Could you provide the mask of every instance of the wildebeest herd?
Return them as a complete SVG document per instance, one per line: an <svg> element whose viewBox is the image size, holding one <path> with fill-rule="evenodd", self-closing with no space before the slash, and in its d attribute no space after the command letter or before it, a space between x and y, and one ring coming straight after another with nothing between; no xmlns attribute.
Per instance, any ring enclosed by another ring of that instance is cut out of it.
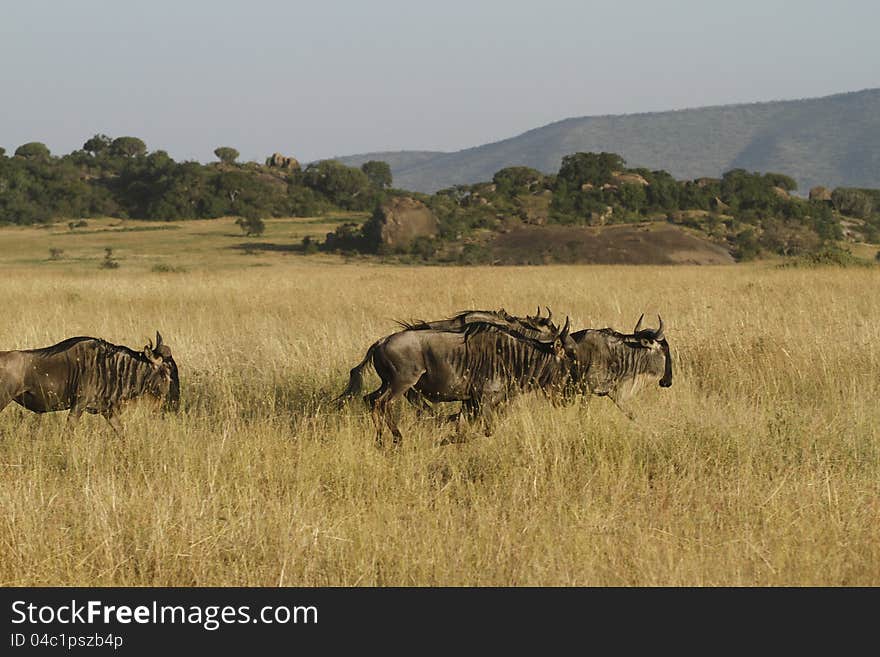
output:
<svg viewBox="0 0 880 657"><path fill-rule="evenodd" d="M340 405L361 393L364 370L371 364L382 381L378 389L364 396L376 426L378 443L382 443L383 426L387 424L396 444L402 437L391 406L403 396L421 412L437 402L461 402L461 410L451 417L468 421L484 419L488 434L492 418L502 404L524 392L538 391L548 396L554 405L582 396L608 396L618 407L637 390L643 379L659 377L659 386L672 386L672 358L660 317L657 329L642 328L643 314L630 334L621 333L609 328L572 331L568 317L561 328L554 323L549 307L545 318L539 309L535 316L518 317L503 311L466 310L446 320L401 322L401 330L379 339L369 347L362 361L351 370L348 386L336 400ZM103 415L117 432L122 431L118 413L125 402L141 397L151 398L166 410L177 410L180 398L178 369L170 350L157 331L155 346L151 341L140 352L93 337L73 337L46 348L0 352L0 411L12 401L36 413L69 410L68 423L74 424L83 412Z"/></svg>

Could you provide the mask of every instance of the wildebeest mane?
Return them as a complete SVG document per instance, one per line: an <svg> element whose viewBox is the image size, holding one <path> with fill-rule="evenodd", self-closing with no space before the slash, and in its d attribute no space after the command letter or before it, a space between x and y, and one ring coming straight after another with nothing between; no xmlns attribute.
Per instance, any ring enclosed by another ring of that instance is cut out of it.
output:
<svg viewBox="0 0 880 657"><path fill-rule="evenodd" d="M463 330L466 341L473 336L484 333L498 333L507 335L517 340L525 343L539 350L549 352L550 348L549 344L523 332L516 327L511 326L497 325L486 322L471 322L466 325Z"/></svg>
<svg viewBox="0 0 880 657"><path fill-rule="evenodd" d="M50 356L62 353L77 344L84 341L93 341L113 353L125 353L130 356L143 362L148 362L146 358L142 352L133 350L126 346L114 344L100 338L85 336L76 336L64 340L51 346L25 350L21 351L40 356Z"/></svg>
<svg viewBox="0 0 880 657"><path fill-rule="evenodd" d="M466 338L476 333L492 328L500 330L515 338L529 340L539 343L545 343L546 331L558 335L558 328L547 318L518 317L509 314L503 308L496 311L486 310L472 310L462 311L446 319L433 321L417 320L395 320L404 330L438 330L464 333Z"/></svg>

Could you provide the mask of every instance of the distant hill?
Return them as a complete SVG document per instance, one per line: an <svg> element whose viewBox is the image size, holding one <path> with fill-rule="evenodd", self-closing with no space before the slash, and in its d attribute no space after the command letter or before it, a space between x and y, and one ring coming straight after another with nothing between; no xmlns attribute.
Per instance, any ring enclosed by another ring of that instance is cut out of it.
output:
<svg viewBox="0 0 880 657"><path fill-rule="evenodd" d="M348 166L359 167L367 161L376 160L387 162L392 169L392 172L401 171L424 163L446 153L438 151L385 151L340 157L334 158Z"/></svg>
<svg viewBox="0 0 880 657"><path fill-rule="evenodd" d="M752 171L787 173L797 181L802 194L814 185L880 188L880 88L818 98L720 106L651 113L573 118L543 126L512 138L455 152L405 151L365 154L336 158L354 167L370 159L385 160L392 168L395 187L430 193L454 185L490 180L495 172L507 166L526 165L550 174L557 171L563 156L576 152L612 152L622 154L629 166L667 170L680 180L706 176L720 176L724 171L739 167Z"/></svg>

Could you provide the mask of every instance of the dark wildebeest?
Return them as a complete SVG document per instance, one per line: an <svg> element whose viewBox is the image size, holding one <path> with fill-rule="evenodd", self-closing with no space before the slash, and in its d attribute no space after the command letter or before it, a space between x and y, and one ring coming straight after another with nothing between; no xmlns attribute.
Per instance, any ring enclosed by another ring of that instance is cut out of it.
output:
<svg viewBox="0 0 880 657"><path fill-rule="evenodd" d="M363 386L363 369L371 362L381 380L380 388L365 397L377 428L377 442L381 443L383 422L388 424L396 444L402 437L391 412L391 404L412 389L433 402L462 402L464 410L471 419L492 412L498 404L510 399L521 392L540 390L553 397L564 388L570 369L567 349L574 350L575 346L569 334L570 323L567 319L563 330L555 329L552 336L537 338L523 335L508 326L479 322L468 323L465 330L407 329L382 338L370 346L363 360L351 370L349 384L338 399L343 399L357 395Z"/></svg>
<svg viewBox="0 0 880 657"><path fill-rule="evenodd" d="M146 394L163 403L166 409L176 410L179 404L179 385L178 370L170 349L157 331L155 348L151 342L140 352L91 337L73 337L49 347L27 350L0 352L0 411L12 400L32 412L42 413L69 409L68 426L73 425L84 412L103 415L118 434L122 428L118 416L121 404Z"/></svg>
<svg viewBox="0 0 880 657"><path fill-rule="evenodd" d="M670 387L672 383L672 361L669 347L664 335L663 320L658 316L659 325L657 329L642 329L642 314L631 334L623 334L609 328L599 329L588 329L575 332L571 336L577 346L569 387L574 386L586 395L608 396L628 417L633 418L621 405L636 392L644 379L659 377L660 387Z"/></svg>
<svg viewBox="0 0 880 657"><path fill-rule="evenodd" d="M552 323L552 311L547 307L547 317L543 317L539 306L535 316L528 316L523 317L511 315L502 308L496 311L488 310L472 310L462 311L452 317L440 320L427 321L421 320L396 322L406 330L435 330L457 332L473 331L478 324L482 325L489 324L517 335L552 343L559 332L559 328ZM415 407L420 414L430 409L425 397L413 387L405 393L406 399ZM569 336L566 346L571 350L574 346Z"/></svg>

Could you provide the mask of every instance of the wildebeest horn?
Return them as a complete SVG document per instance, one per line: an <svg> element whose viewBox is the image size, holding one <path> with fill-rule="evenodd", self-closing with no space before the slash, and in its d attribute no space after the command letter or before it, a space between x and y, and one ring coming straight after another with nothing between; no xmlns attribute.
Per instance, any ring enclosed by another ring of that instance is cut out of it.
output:
<svg viewBox="0 0 880 657"><path fill-rule="evenodd" d="M658 314L659 327L654 334L654 339L658 341L664 339L664 325L662 319Z"/></svg>
<svg viewBox="0 0 880 657"><path fill-rule="evenodd" d="M563 329L560 335L563 339L567 337L570 329L570 317L566 315L566 321L564 325Z"/></svg>
<svg viewBox="0 0 880 657"><path fill-rule="evenodd" d="M156 348L157 348L163 344L163 342L161 334L157 331L156 334Z"/></svg>
<svg viewBox="0 0 880 657"><path fill-rule="evenodd" d="M548 313L548 318L547 316L548 323L552 318L552 313L551 309L547 306L545 306L546 309Z"/></svg>
<svg viewBox="0 0 880 657"><path fill-rule="evenodd" d="M644 313L643 312L633 330L633 334L637 333L641 330L642 321L644 317Z"/></svg>

